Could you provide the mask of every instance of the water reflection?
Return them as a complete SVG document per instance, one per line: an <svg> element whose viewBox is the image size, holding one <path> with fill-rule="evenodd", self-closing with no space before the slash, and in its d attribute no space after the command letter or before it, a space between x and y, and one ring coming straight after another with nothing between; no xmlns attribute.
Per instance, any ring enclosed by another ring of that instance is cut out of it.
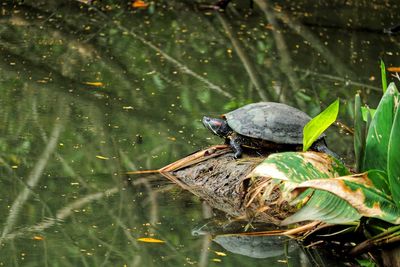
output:
<svg viewBox="0 0 400 267"><path fill-rule="evenodd" d="M213 240L219 244L225 249L233 253L242 255L247 256L253 258L259 258L263 259L270 258L278 258L273 261L279 261L284 257L285 251L285 246L288 246L288 253L292 253L296 249L296 245L298 245L293 242L287 243L286 244L282 237L276 236L269 237L257 236L218 236ZM293 262L298 262L298 258L297 260Z"/></svg>
<svg viewBox="0 0 400 267"><path fill-rule="evenodd" d="M219 114L243 104L264 99L285 102L314 115L339 95L342 100L341 121L351 123L352 97L360 89L364 99L374 106L380 93L378 60L381 56L389 66L398 63L398 44L395 38L379 31L400 18L396 1L379 5L360 3L309 6L304 2L286 4L256 1L253 9L244 1L232 2L224 14L203 12L191 1L153 1L147 9L134 9L127 3L94 1L91 6L79 1L5 1L1 2L0 47L0 87L2 91L0 115L0 174L1 190L0 199L1 229L0 264L7 266L27 265L50 266L166 265L213 264L214 255L200 253L211 243L190 236L190 231L204 216L199 199L158 177L132 177L125 174L128 170L154 169L220 140L211 138L199 121L204 114ZM328 143L334 143L339 153L351 161L350 138L333 129L328 134ZM220 264L248 266L265 265L264 261L228 254ZM136 238L151 236L164 240L165 244L142 244Z"/></svg>

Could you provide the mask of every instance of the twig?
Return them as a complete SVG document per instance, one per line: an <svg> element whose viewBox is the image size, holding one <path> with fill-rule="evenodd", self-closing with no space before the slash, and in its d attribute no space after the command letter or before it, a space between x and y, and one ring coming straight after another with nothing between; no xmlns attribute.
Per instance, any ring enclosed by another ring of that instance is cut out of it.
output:
<svg viewBox="0 0 400 267"><path fill-rule="evenodd" d="M21 229L17 231L12 233L8 232L1 237L1 240L10 239L21 236L29 232L33 233L34 232L41 232L64 220L72 214L74 214L74 210L80 209L82 207L93 201L98 200L102 198L107 196L112 195L119 191L119 187L114 187L103 192L99 192L91 194L79 199L64 207L58 210L54 218L46 219L39 223L30 227Z"/></svg>
<svg viewBox="0 0 400 267"><path fill-rule="evenodd" d="M398 72L394 73L396 74L391 74L391 76L397 78L400 82L400 77Z"/></svg>
<svg viewBox="0 0 400 267"><path fill-rule="evenodd" d="M400 233L399 235L400 229L399 231L400 226L396 226L391 228L390 228L386 231L370 239L364 241L353 248L350 252L351 255L358 255L370 250L371 248L400 241Z"/></svg>
<svg viewBox="0 0 400 267"><path fill-rule="evenodd" d="M321 223L322 222L316 221L314 221L305 225L294 228L295 229L288 230L282 233L284 235L291 236L295 235L299 235L299 233L303 233L307 231L309 231L313 229Z"/></svg>
<svg viewBox="0 0 400 267"><path fill-rule="evenodd" d="M312 71L308 70L304 70L296 68L295 71L300 72L318 77L336 81L339 81L343 83L347 86L351 85L356 86L362 87L363 88L367 88L376 91L382 91L382 89L381 88L366 84L358 82L353 81L346 78L336 76L329 74L325 74Z"/></svg>

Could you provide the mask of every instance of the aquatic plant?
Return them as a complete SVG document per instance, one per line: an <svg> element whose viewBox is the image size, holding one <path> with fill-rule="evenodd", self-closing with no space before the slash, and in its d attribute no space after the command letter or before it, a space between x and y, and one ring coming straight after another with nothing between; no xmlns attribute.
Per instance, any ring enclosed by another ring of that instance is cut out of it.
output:
<svg viewBox="0 0 400 267"><path fill-rule="evenodd" d="M390 83L387 87L383 61L381 65L382 73L383 95L376 110L371 110L361 105L361 100L358 93L355 97L354 136L355 166L356 173L350 173L349 169L341 161L329 156L312 152L289 152L273 154L267 158L247 176L251 179L271 179L274 183L257 183L280 188L283 200L299 207L298 211L281 222L285 225L303 221L320 221L331 224L346 224L353 225L355 230L361 226L370 226L367 232L371 235L369 239L354 248L353 253L364 251L371 246L399 241L400 233L399 225L400 221L400 159L397 153L400 149L400 121L399 92L394 83ZM338 113L338 100L312 120L304 129L304 150L335 120ZM271 191L271 188L263 188L262 192Z"/></svg>

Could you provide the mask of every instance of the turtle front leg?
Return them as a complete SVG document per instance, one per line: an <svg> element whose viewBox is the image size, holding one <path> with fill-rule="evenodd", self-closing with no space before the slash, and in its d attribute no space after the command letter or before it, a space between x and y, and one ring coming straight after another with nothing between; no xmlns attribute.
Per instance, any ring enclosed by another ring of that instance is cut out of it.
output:
<svg viewBox="0 0 400 267"><path fill-rule="evenodd" d="M311 149L315 151L324 153L329 155L341 161L341 159L339 155L332 151L328 148L324 139L322 139L317 141L312 144Z"/></svg>
<svg viewBox="0 0 400 267"><path fill-rule="evenodd" d="M234 152L234 158L237 159L241 157L242 153L242 148L237 137L233 136L230 139L230 145Z"/></svg>

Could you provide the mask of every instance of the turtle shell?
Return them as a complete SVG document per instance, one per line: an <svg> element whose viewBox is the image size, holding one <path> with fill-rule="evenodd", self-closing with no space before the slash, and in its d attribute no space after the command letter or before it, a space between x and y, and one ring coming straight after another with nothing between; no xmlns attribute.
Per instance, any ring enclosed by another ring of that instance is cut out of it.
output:
<svg viewBox="0 0 400 267"><path fill-rule="evenodd" d="M229 126L236 132L241 135L248 137L261 139L281 144L303 144L303 127L312 119L307 114L293 107L281 103L269 102L260 102L258 103L249 104L232 111L224 115ZM323 138L325 135L321 135L319 139Z"/></svg>

